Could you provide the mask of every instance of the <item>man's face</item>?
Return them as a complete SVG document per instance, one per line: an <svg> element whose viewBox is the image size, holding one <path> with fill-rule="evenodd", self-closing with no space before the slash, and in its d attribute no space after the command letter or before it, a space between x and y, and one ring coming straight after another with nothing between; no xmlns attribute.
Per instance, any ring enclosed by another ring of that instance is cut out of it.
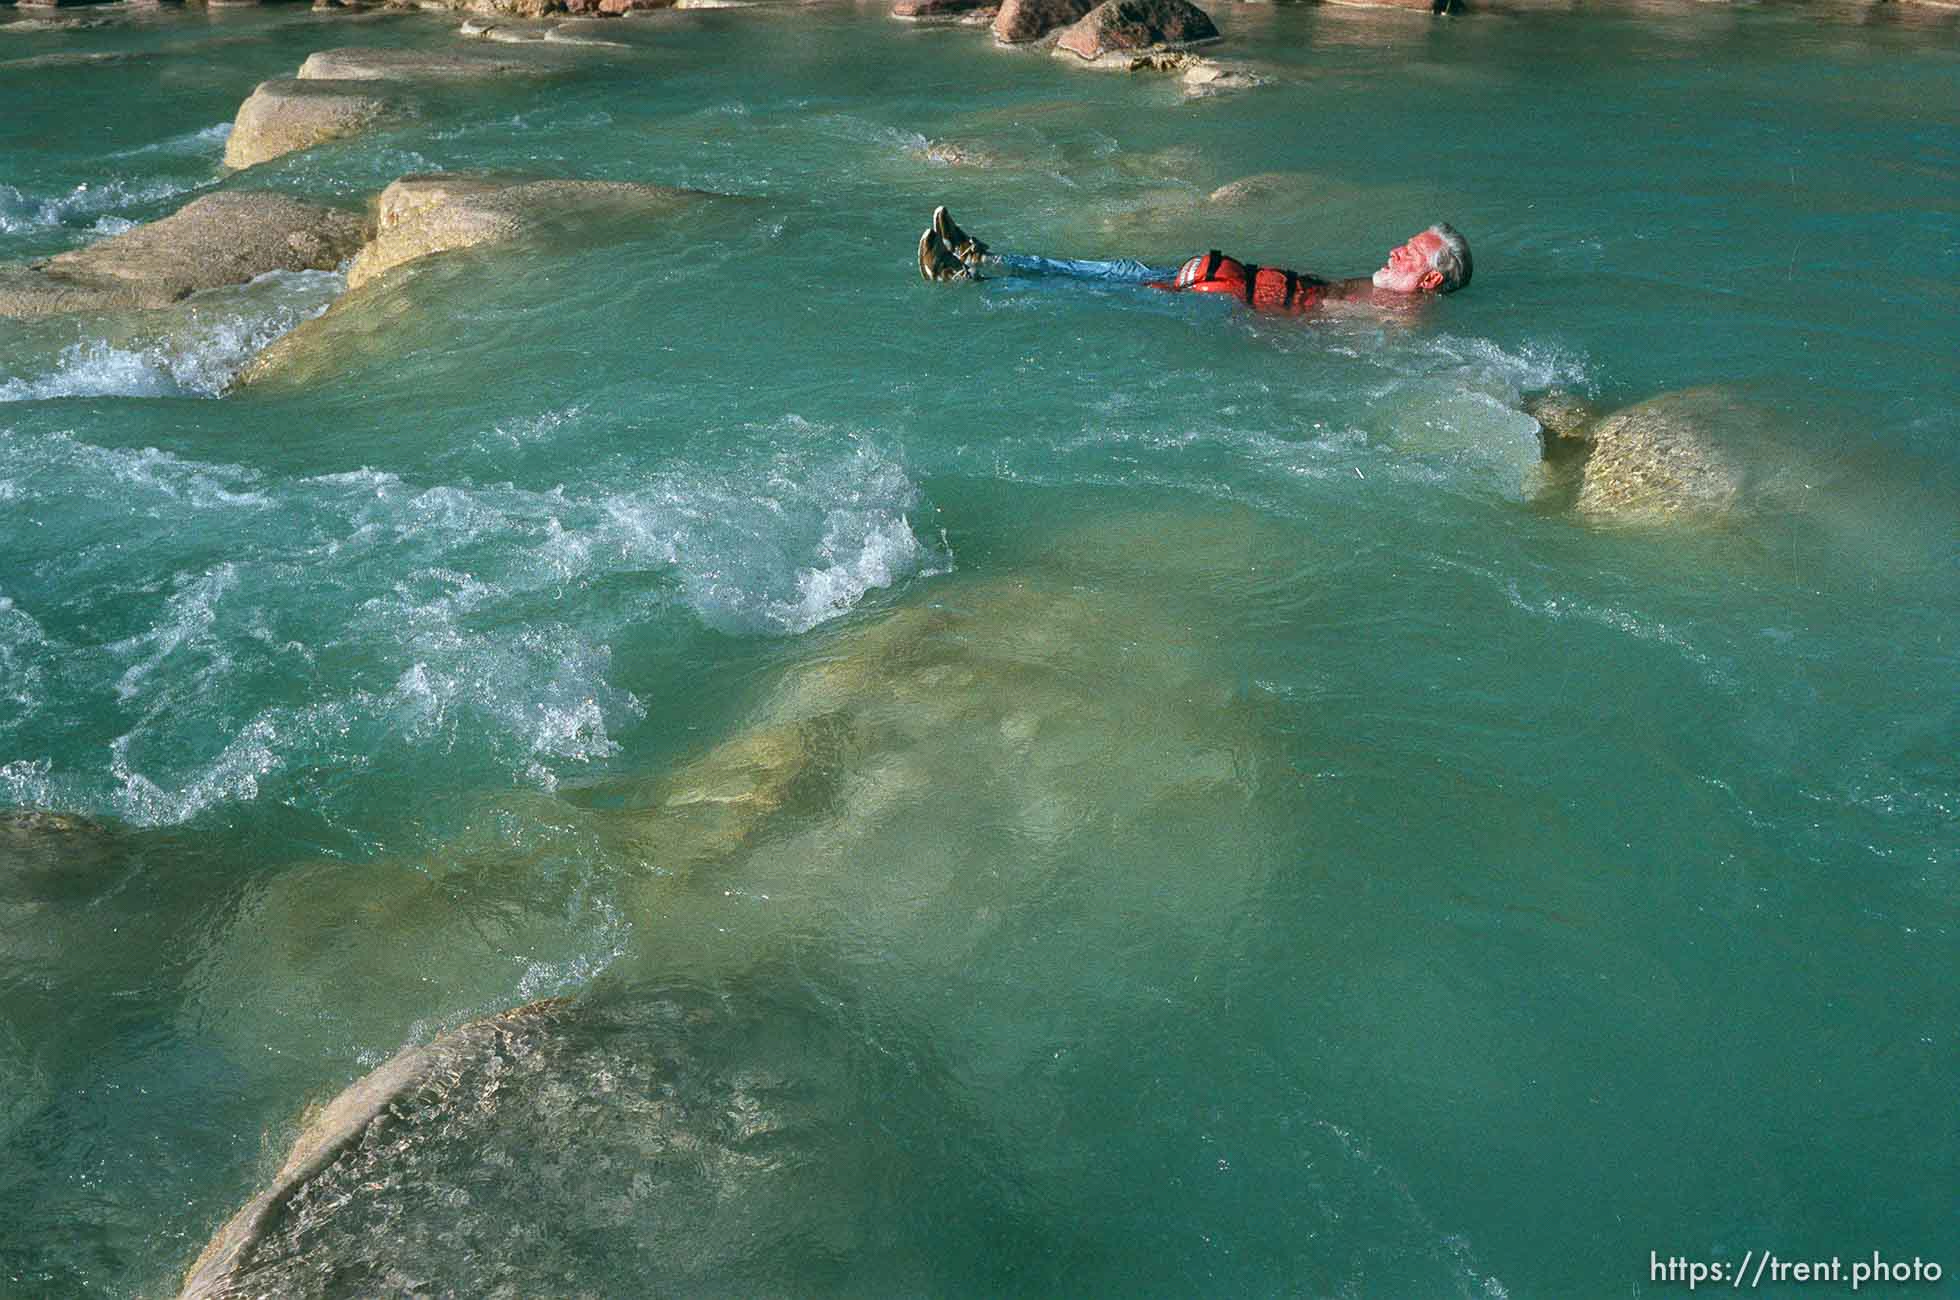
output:
<svg viewBox="0 0 1960 1300"><path fill-rule="evenodd" d="M1436 292L1441 286L1444 276L1433 267L1433 258L1445 246L1442 238L1433 231L1425 230L1389 252L1386 264L1373 273L1372 280L1376 288L1403 293Z"/></svg>

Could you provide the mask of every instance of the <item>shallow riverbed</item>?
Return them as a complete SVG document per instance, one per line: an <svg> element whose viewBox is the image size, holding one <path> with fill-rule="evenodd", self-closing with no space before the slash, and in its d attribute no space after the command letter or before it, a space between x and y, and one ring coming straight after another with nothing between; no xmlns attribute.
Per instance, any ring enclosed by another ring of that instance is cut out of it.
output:
<svg viewBox="0 0 1960 1300"><path fill-rule="evenodd" d="M747 197L628 230L449 255L395 271L369 304L386 327L339 337L306 375L218 396L257 348L335 297L339 276L286 273L144 317L0 322L0 803L91 818L65 835L0 832L0 1291L159 1296L281 1158L302 1112L410 1043L531 999L573 994L595 1010L563 1069L716 1099L710 1172L664 1200L641 1110L456 1137L464 1164L421 1169L434 1194L372 1231L413 1243L416 1214L460 1216L415 1249L465 1293L821 1293L1573 1296L1647 1294L1649 1255L1937 1256L1953 1242L1956 916L1960 102L1953 31L1911 8L1686 7L1621 18L1426 15L1220 4L1221 54L1259 59L1270 86L1187 103L1173 79L1081 72L965 28L895 24L878 7L825 4L651 14L571 76L427 92L423 115L226 177L219 160L239 101L322 47L454 45L453 20L220 10L0 35L0 259L47 256L156 217L219 185L359 204L404 172L485 169L687 185ZM923 285L913 247L937 202L1000 249L1171 262L1214 245L1262 263L1355 274L1431 219L1450 219L1475 248L1475 282L1418 317L1273 321L1193 298L1025 281ZM1721 523L1621 528L1581 522L1547 488L1527 397L1557 386L1609 407L1707 385L1748 413L1741 506ZM545 1245L483 1231L531 1212L558 1215ZM1285 175L1240 203L1212 193L1258 172Z"/></svg>

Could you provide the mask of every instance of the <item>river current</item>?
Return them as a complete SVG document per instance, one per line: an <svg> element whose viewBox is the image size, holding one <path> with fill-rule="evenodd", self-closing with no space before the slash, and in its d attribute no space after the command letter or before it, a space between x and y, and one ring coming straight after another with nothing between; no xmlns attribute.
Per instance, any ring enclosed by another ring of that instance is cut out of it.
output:
<svg viewBox="0 0 1960 1300"><path fill-rule="evenodd" d="M423 1206L360 1228L409 1243L466 1294L815 1293L1598 1296L1654 1293L1649 1256L1953 1256L1960 806L1959 57L1950 21L1914 6L1661 6L1618 15L1420 15L1233 3L1210 11L1270 85L1188 102L1174 79L1075 70L963 27L895 24L879 6L823 4L652 14L575 76L428 92L422 116L230 175L219 161L239 101L319 48L453 45L454 19L191 9L73 29L0 31L0 259L48 256L239 186L357 205L402 173L473 169L658 182L746 197L623 229L443 256L392 273L366 330L294 380L225 391L254 351L337 296L337 273L277 274L145 316L0 322L0 804L86 817L60 847L0 836L0 1292L168 1296L206 1239L277 1167L305 1112L409 1043L536 998L592 1008L560 1067L615 1098L698 1079L712 1141L649 1147L646 1113L609 1101L575 1124L547 1079L508 1131L460 1133ZM1451 220L1475 249L1474 282L1418 316L1273 320L1193 297L1031 280L922 284L913 249L936 202L999 249L1170 262L1212 246L1264 263L1352 275L1433 219ZM1712 385L1750 412L1742 508L1718 524L1588 524L1547 491L1528 397L1558 387L1608 407ZM535 1211L556 1226L520 1249L495 1231ZM1234 203L1218 187L1266 172L1281 178Z"/></svg>

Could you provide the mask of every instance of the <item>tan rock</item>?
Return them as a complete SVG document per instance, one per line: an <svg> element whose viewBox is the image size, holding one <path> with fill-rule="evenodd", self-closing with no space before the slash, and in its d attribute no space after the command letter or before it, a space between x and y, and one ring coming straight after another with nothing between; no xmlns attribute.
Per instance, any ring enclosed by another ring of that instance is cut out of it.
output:
<svg viewBox="0 0 1960 1300"><path fill-rule="evenodd" d="M170 216L46 261L0 267L0 316L33 317L65 312L160 308L177 302L200 290L241 283L273 270L331 270L358 246L363 221L354 213L305 203L277 193L231 191L200 197Z"/></svg>
<svg viewBox="0 0 1960 1300"><path fill-rule="evenodd" d="M233 168L247 167L332 139L359 133L381 118L388 109L384 83L275 79L260 84L241 106L226 145L225 166Z"/></svg>
<svg viewBox="0 0 1960 1300"><path fill-rule="evenodd" d="M712 196L704 192L637 183L570 180L525 180L477 174L406 176L388 186L376 200L372 239L359 251L349 269L349 290L323 315L304 322L266 348L233 380L233 389L270 380L301 383L324 377L351 356L384 353L408 326L406 299L385 291L384 273L405 263L444 252L566 232L568 240L592 236L594 227L633 230L640 219L661 216Z"/></svg>
<svg viewBox="0 0 1960 1300"><path fill-rule="evenodd" d="M1668 393L1601 415L1583 400L1556 390L1527 400L1525 410L1539 425L1543 456L1575 512L1596 522L1646 524L1721 520L1747 508L1795 502L1803 493L1792 491L1791 456L1771 434L1764 412L1725 388L1708 387Z"/></svg>
<svg viewBox="0 0 1960 1300"><path fill-rule="evenodd" d="M1242 64L1221 62L1209 59L1196 59L1183 69L1184 92L1187 98L1200 98L1252 89L1269 83L1269 78Z"/></svg>
<svg viewBox="0 0 1960 1300"><path fill-rule="evenodd" d="M522 233L574 215L599 215L606 211L651 215L669 211L706 196L701 192L640 183L572 180L514 181L480 176L435 175L403 177L386 188L377 202L376 236L360 251L349 271L349 289L357 288L394 267L430 254L509 240Z"/></svg>
<svg viewBox="0 0 1960 1300"><path fill-rule="evenodd" d="M316 52L305 59L296 76L302 80L411 81L450 80L554 72L555 65L488 52L430 51L378 48L347 48Z"/></svg>
<svg viewBox="0 0 1960 1300"><path fill-rule="evenodd" d="M253 1254L294 1193L364 1137L370 1126L387 1118L391 1105L432 1087L437 1089L462 1063L530 1032L557 1012L562 1000L545 1000L465 1025L421 1046L407 1047L373 1072L354 1082L310 1119L271 1182L216 1233L187 1273L179 1300L214 1300L232 1295Z"/></svg>

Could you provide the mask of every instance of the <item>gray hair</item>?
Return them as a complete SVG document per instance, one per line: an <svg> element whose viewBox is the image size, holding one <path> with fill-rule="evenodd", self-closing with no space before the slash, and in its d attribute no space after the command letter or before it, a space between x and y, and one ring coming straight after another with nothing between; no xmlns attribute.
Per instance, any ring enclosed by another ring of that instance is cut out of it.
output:
<svg viewBox="0 0 1960 1300"><path fill-rule="evenodd" d="M1429 226L1428 231L1436 234L1444 243L1432 260L1432 267L1442 273L1444 279L1439 292L1450 293L1465 286L1471 281L1473 268L1471 252L1466 240L1454 227L1444 221Z"/></svg>

